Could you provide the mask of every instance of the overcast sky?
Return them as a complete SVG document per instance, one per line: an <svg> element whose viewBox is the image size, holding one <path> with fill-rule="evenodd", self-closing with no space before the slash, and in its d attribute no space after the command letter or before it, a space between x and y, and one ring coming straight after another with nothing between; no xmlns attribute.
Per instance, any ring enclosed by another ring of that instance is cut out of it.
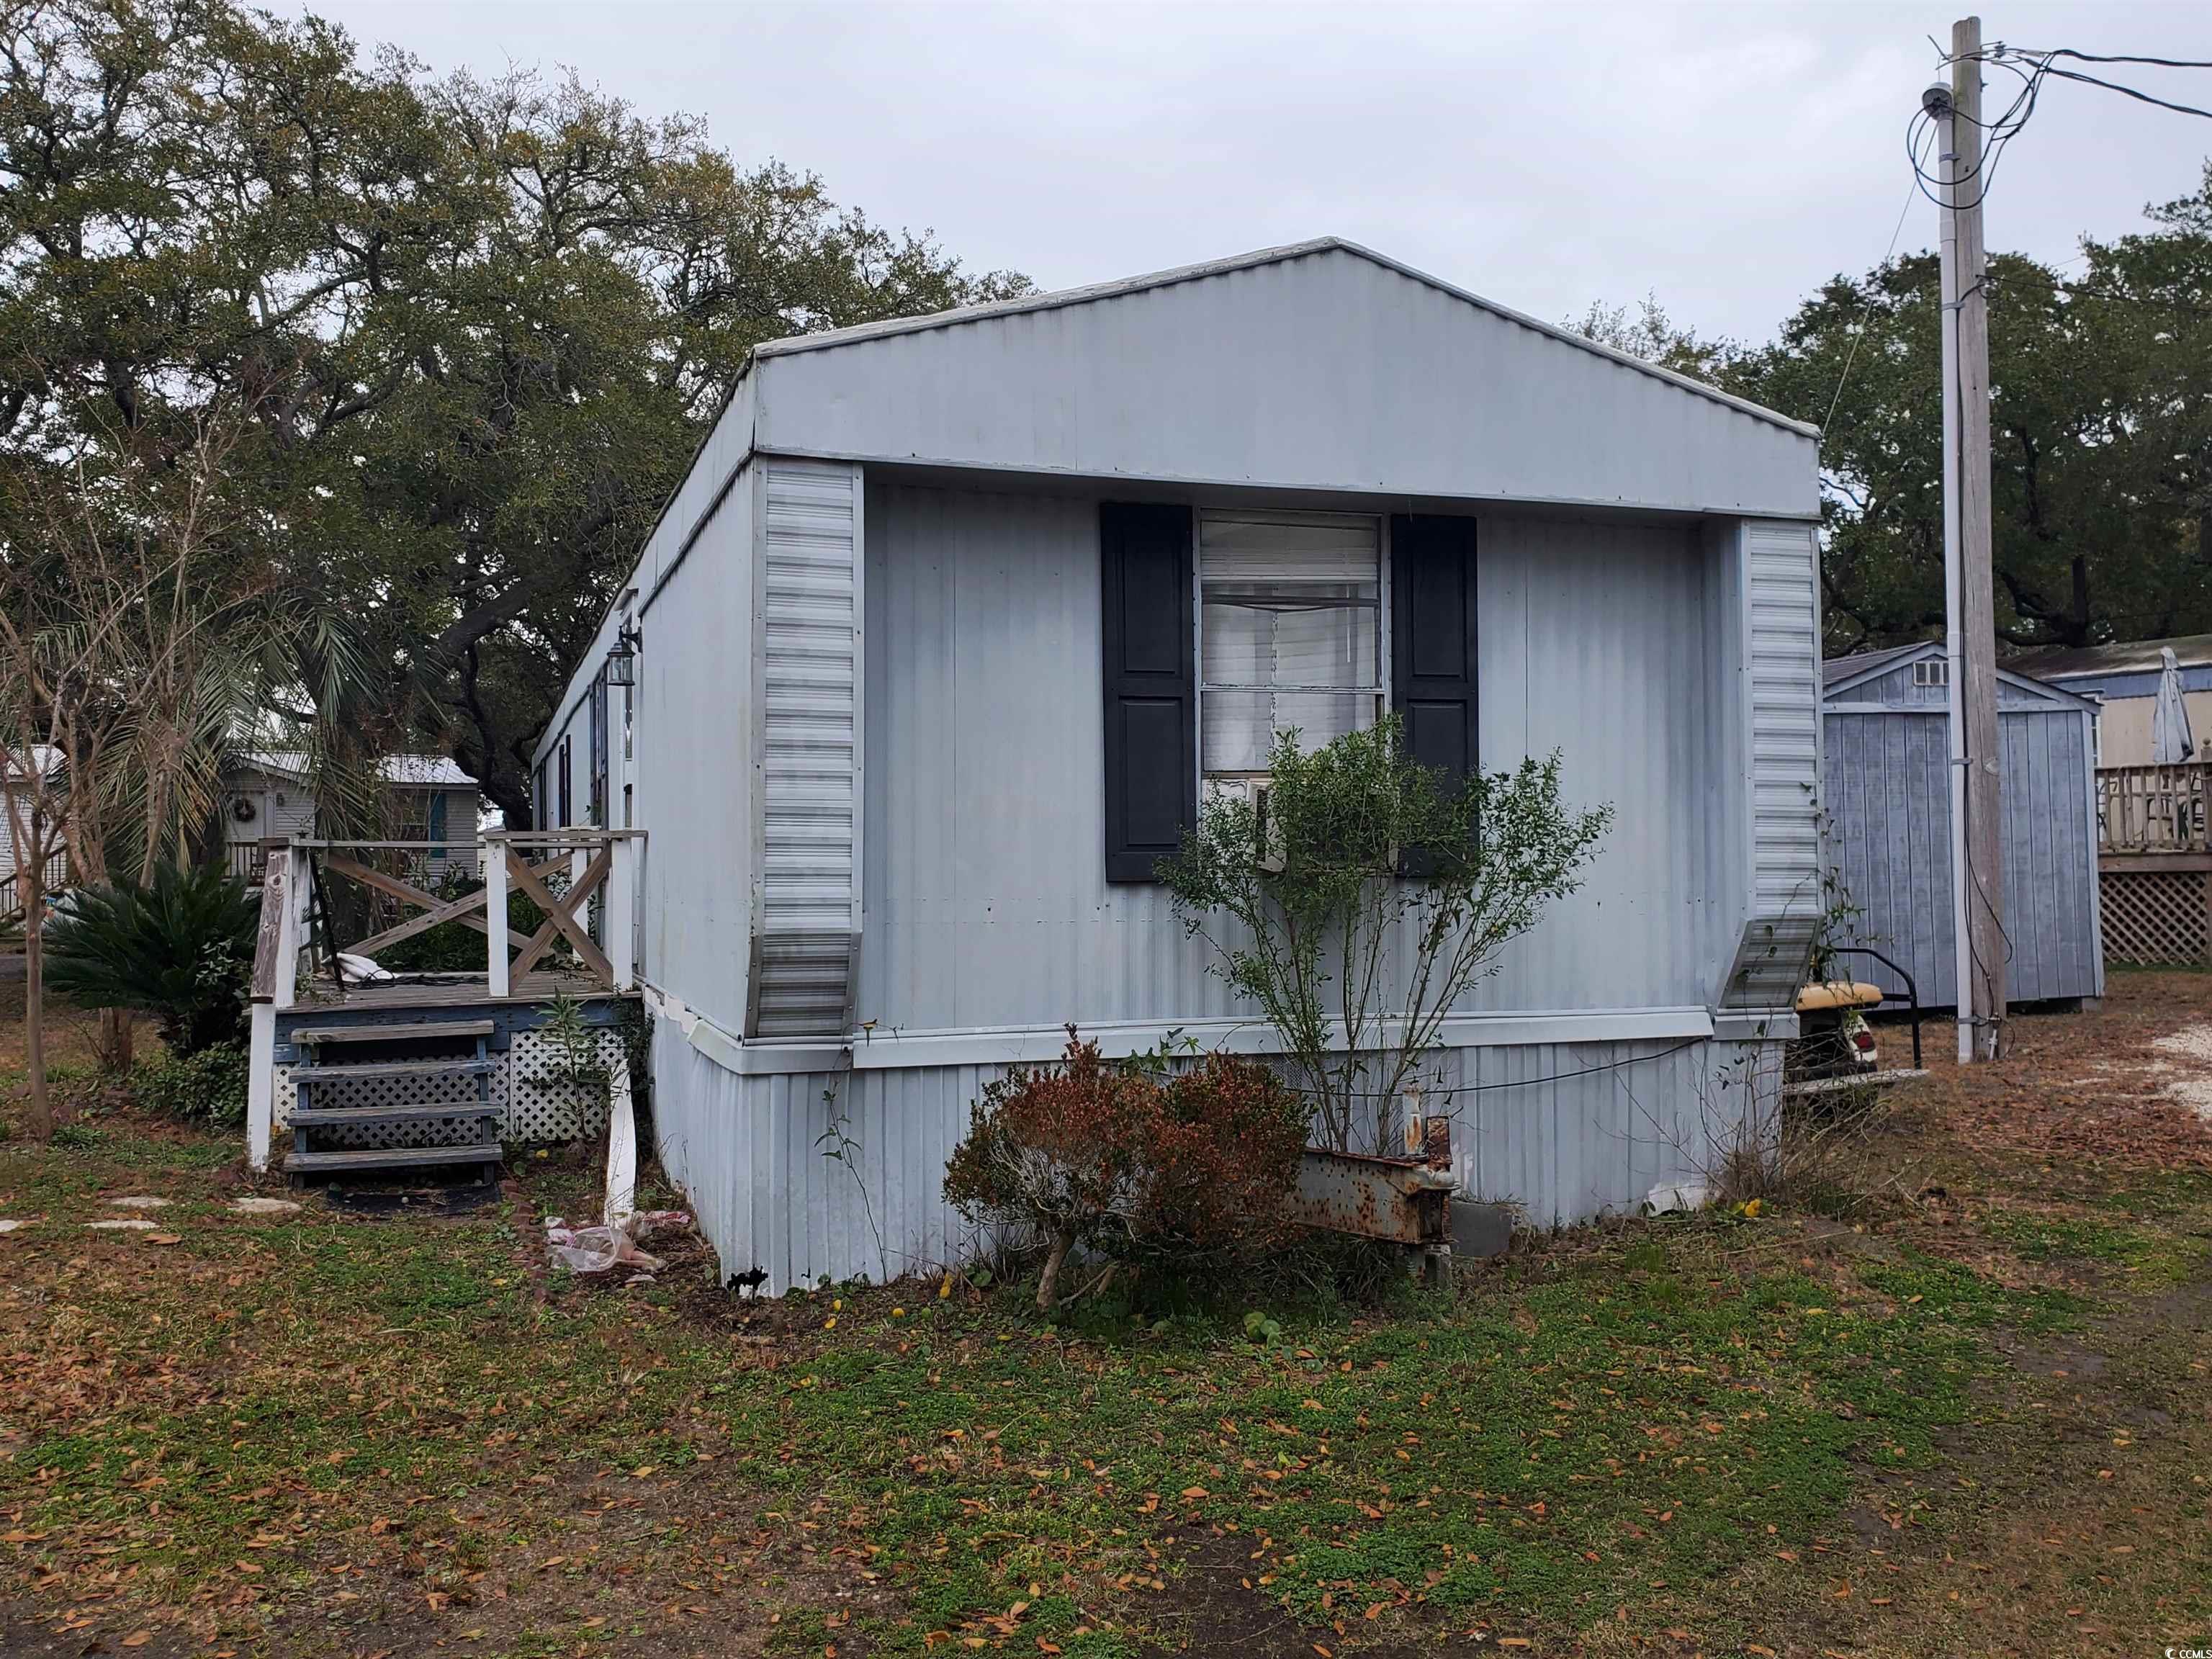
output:
<svg viewBox="0 0 2212 1659"><path fill-rule="evenodd" d="M1903 134L1955 11L1930 4L1650 4L1129 3L765 3L526 0L295 0L346 25L365 43L391 40L437 68L569 67L647 113L692 112L742 163L774 157L820 174L833 196L889 224L933 228L945 246L975 264L1016 267L1052 289L1128 275L1325 234L1343 234L1547 320L1654 292L1676 319L1705 332L1762 339L1820 281L1878 261L1908 199ZM2083 232L2110 238L2141 226L2142 204L2193 191L2212 146L2212 123L2157 111L2091 88L2052 82L1999 174L1987 209L1990 246L2064 261ZM2212 5L2195 0L1992 6L1984 33L2024 46L2212 59ZM2104 70L2198 106L2212 106L2212 71ZM1899 246L1933 245L1935 207L1914 197Z"/></svg>

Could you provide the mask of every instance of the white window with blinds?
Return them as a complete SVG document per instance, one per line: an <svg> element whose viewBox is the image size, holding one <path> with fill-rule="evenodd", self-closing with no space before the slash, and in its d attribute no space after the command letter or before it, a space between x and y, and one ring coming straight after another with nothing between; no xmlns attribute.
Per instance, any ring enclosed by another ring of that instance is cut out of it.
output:
<svg viewBox="0 0 2212 1659"><path fill-rule="evenodd" d="M1366 516L1238 511L1201 514L1199 532L1200 769L1209 781L1263 779L1276 733L1294 730L1308 751L1345 732L1372 726L1385 707L1380 520Z"/></svg>

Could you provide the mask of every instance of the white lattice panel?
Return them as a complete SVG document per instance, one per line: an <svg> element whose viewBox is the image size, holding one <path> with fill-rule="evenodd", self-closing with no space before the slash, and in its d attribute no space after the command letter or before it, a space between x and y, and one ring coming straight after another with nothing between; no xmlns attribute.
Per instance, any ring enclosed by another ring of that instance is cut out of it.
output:
<svg viewBox="0 0 2212 1659"><path fill-rule="evenodd" d="M319 1109L405 1109L477 1105L477 1079L471 1075L439 1075L317 1079L312 1104ZM315 1127L316 1145L327 1150L469 1144L485 1138L482 1119L443 1118L405 1122L369 1121L356 1125L319 1125ZM276 1096L284 1122L298 1102L289 1066L276 1070ZM495 1088L491 1103L499 1103Z"/></svg>
<svg viewBox="0 0 2212 1659"><path fill-rule="evenodd" d="M578 1079L560 1074L568 1060L540 1030L516 1032L511 1040L504 1069L507 1139L524 1141L565 1140L598 1133L605 1124L605 1086L596 1079ZM610 1071L628 1062L622 1032L603 1027L595 1031L595 1061Z"/></svg>
<svg viewBox="0 0 2212 1659"><path fill-rule="evenodd" d="M489 1138L483 1119L455 1118L392 1122L370 1120L358 1124L316 1126L315 1147L321 1151L477 1145ZM490 1133L497 1132L495 1121Z"/></svg>
<svg viewBox="0 0 2212 1659"><path fill-rule="evenodd" d="M605 1092L597 1081L559 1075L565 1059L541 1033L524 1030L513 1036L508 1050L489 1056L496 1063L487 1081L488 1103L499 1109L498 1137L506 1141L560 1141L596 1133L605 1127ZM457 1076L321 1080L315 1085L318 1108L422 1107L473 1104L477 1099L474 1077ZM336 1148L464 1144L481 1138L478 1125L471 1120L434 1120L419 1123L317 1127L317 1143ZM275 1066L274 1117L280 1134L297 1103L291 1064ZM621 1032L605 1028L594 1031L594 1060L611 1069L626 1063L626 1048Z"/></svg>
<svg viewBox="0 0 2212 1659"><path fill-rule="evenodd" d="M2208 931L2207 877L2203 872L2116 869L2107 866L2100 878L2105 954L2111 961L2151 964L2203 963L2212 955L2212 931Z"/></svg>

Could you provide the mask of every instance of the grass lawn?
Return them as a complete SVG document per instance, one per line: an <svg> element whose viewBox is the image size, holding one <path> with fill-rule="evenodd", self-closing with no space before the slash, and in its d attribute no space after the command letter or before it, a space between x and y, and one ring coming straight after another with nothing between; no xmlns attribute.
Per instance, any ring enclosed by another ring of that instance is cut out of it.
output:
<svg viewBox="0 0 2212 1659"><path fill-rule="evenodd" d="M696 1247L653 1284L624 1290L550 1275L536 1241L541 1219L590 1183L574 1160L527 1164L499 1207L458 1220L240 1212L236 1144L90 1109L50 1148L0 1143L0 1651L166 1655L1142 1654L2130 1654L2212 1639L2212 1129L2160 1096L2162 1034L2212 1016L2212 979L2131 975L2100 1014L2022 1021L2015 1056L1990 1071L1934 1077L1850 1148L1819 1207L1581 1229L1463 1276L1455 1293L1352 1306L1279 1286L1202 1306L1111 1307L1066 1331L1045 1328L1019 1293L955 1281L823 1291L756 1306L723 1292ZM92 1230L136 1193L170 1198L147 1231ZM1271 1345L1245 1337L1249 1310L1279 1323Z"/></svg>

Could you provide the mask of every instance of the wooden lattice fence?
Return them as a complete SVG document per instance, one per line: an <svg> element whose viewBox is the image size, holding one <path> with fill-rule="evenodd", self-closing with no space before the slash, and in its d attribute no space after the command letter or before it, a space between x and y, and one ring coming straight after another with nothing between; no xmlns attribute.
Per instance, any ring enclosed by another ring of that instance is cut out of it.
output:
<svg viewBox="0 0 2212 1659"><path fill-rule="evenodd" d="M2114 860L2106 860L2100 878L2104 951L2108 961L2142 964L2198 963L2212 960L2212 918L2208 917L2208 882L2212 882L2212 873L2195 869L2114 867Z"/></svg>

